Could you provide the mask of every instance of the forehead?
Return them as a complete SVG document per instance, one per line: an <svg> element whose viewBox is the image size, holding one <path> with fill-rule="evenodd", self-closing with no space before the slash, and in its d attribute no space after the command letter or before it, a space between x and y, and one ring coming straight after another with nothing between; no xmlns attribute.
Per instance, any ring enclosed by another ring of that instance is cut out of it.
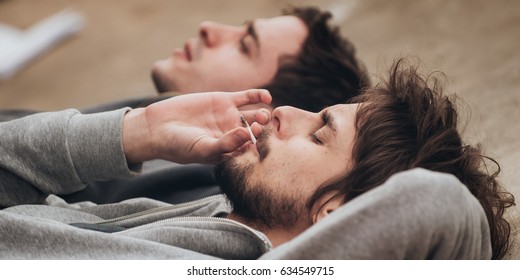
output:
<svg viewBox="0 0 520 280"><path fill-rule="evenodd" d="M360 103L356 103L354 104L340 104L328 107L321 112L326 111L333 115L336 120L339 121L344 122L348 121L349 122L353 122L357 111L359 107Z"/></svg>
<svg viewBox="0 0 520 280"><path fill-rule="evenodd" d="M281 16L267 19L262 18L254 20L254 25L259 38L262 51L275 52L281 54L295 54L300 50L301 46L308 34L307 28L301 19L295 16Z"/></svg>

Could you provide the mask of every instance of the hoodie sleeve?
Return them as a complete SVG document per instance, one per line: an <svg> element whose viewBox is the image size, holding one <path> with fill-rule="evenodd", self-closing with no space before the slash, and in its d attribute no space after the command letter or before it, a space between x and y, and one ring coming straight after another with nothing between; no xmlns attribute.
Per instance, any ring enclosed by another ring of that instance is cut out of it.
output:
<svg viewBox="0 0 520 280"><path fill-rule="evenodd" d="M57 112L36 114L16 120L0 123L0 208L21 204L32 203L41 203L48 194L66 194L82 190L88 182L136 176L140 171L140 165L128 167L122 145L122 127L124 114L130 109L126 108L114 111L92 114L82 114L73 109Z"/></svg>

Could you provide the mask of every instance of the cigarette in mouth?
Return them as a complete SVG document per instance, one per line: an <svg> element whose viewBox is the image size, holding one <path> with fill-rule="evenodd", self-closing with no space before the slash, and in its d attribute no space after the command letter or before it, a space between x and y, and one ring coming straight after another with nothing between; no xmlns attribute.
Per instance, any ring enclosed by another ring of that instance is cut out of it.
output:
<svg viewBox="0 0 520 280"><path fill-rule="evenodd" d="M246 127L248 131L253 144L256 144L257 140L256 140L255 136L254 136L250 126L247 122L244 116L242 115L240 115L240 117L242 124Z"/></svg>

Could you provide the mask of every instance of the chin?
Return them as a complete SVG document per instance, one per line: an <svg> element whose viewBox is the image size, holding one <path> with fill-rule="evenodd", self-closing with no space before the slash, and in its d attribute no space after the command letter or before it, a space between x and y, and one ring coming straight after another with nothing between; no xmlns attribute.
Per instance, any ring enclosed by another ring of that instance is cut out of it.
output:
<svg viewBox="0 0 520 280"><path fill-rule="evenodd" d="M158 93L163 93L171 91L177 91L177 88L173 85L176 85L168 80L168 79L163 73L161 68L155 65L152 69L151 75L154 85Z"/></svg>

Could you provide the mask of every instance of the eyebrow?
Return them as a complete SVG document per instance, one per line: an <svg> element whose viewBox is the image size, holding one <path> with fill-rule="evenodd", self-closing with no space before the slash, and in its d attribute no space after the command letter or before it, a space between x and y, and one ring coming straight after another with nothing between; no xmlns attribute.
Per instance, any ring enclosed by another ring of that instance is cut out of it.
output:
<svg viewBox="0 0 520 280"><path fill-rule="evenodd" d="M248 20L247 22L246 20L247 30L247 34L251 36L253 39L257 48L260 48L260 43L258 35L256 31L255 24L254 25L255 21L253 20Z"/></svg>
<svg viewBox="0 0 520 280"><path fill-rule="evenodd" d="M333 114L331 114L329 110L325 110L321 115L322 121L333 133L335 137L337 133L337 123Z"/></svg>

